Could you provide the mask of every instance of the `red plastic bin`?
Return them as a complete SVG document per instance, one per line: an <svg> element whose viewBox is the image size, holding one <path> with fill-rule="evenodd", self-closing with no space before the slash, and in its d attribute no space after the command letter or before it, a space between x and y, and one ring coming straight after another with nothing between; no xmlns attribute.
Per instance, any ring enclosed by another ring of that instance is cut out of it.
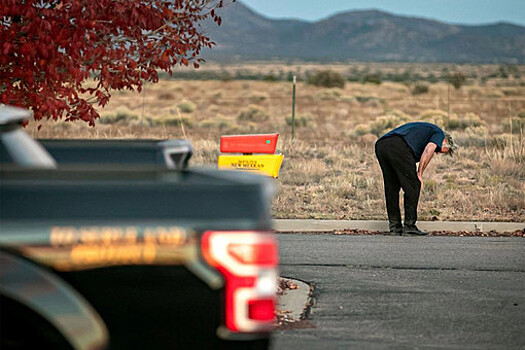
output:
<svg viewBox="0 0 525 350"><path fill-rule="evenodd" d="M243 135L229 135L221 136L220 141L220 151L223 153L262 153L271 154L275 153L278 136L278 132L273 134L265 134Z"/></svg>

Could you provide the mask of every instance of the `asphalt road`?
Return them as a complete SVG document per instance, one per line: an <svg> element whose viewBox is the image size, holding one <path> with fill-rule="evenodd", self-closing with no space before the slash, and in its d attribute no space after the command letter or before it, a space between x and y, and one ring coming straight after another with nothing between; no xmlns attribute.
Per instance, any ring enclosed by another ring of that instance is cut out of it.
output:
<svg viewBox="0 0 525 350"><path fill-rule="evenodd" d="M341 236L330 234L279 234L281 275L299 279L315 284L315 301L308 321L299 328L276 331L272 349L514 349L525 349L525 238L446 237Z"/></svg>

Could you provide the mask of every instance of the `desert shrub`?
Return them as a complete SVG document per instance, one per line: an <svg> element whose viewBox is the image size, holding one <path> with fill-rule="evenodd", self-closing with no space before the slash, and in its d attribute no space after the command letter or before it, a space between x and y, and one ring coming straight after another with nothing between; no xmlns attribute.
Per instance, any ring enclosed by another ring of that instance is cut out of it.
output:
<svg viewBox="0 0 525 350"><path fill-rule="evenodd" d="M467 147L486 147L489 143L490 138L488 134L488 129L483 125L468 127L463 130L459 130L455 131L452 135L456 144L460 147L460 149Z"/></svg>
<svg viewBox="0 0 525 350"><path fill-rule="evenodd" d="M113 112L107 113L103 113L99 119L100 123L105 124L124 123L128 123L133 120L137 120L139 119L138 115L126 107L119 107Z"/></svg>
<svg viewBox="0 0 525 350"><path fill-rule="evenodd" d="M224 70L223 70L220 75L220 80L224 82L228 82L232 80L232 76L231 75L228 71Z"/></svg>
<svg viewBox="0 0 525 350"><path fill-rule="evenodd" d="M71 129L72 124L73 123L62 120L57 120L52 123L51 126L52 129L60 129L67 130Z"/></svg>
<svg viewBox="0 0 525 350"><path fill-rule="evenodd" d="M412 116L400 110L394 109L395 110L390 110L386 112L385 111L385 115L392 115L397 117L403 120L408 120L412 119Z"/></svg>
<svg viewBox="0 0 525 350"><path fill-rule="evenodd" d="M352 103L353 102L357 101L359 103L369 107L380 107L383 101L376 97L372 96L350 96L343 99L350 99Z"/></svg>
<svg viewBox="0 0 525 350"><path fill-rule="evenodd" d="M445 111L439 110L435 109L437 110L426 110L421 113L421 118L424 119L431 119L429 120L435 119L446 118L448 115L449 114Z"/></svg>
<svg viewBox="0 0 525 350"><path fill-rule="evenodd" d="M193 127L193 120L189 117L185 115L181 115L180 117L171 113L167 114L165 114L153 119L154 125L171 126L181 126L181 122L184 127L188 127L189 128Z"/></svg>
<svg viewBox="0 0 525 350"><path fill-rule="evenodd" d="M380 100L376 97L372 96L355 96L356 100L361 103L366 103L372 100L376 100L378 101Z"/></svg>
<svg viewBox="0 0 525 350"><path fill-rule="evenodd" d="M499 76L502 78L507 79L508 77L508 73L505 65L501 65L498 69Z"/></svg>
<svg viewBox="0 0 525 350"><path fill-rule="evenodd" d="M484 127L485 123L477 114L473 113L467 113L464 117L459 119L459 129L473 128L480 127Z"/></svg>
<svg viewBox="0 0 525 350"><path fill-rule="evenodd" d="M453 135L454 140L457 145L462 149L468 147L484 147L486 144L487 140L485 136L468 133L460 132L462 133L457 133Z"/></svg>
<svg viewBox="0 0 525 350"><path fill-rule="evenodd" d="M378 136L382 136L386 132L408 121L393 115L388 115L390 116L385 116L379 117L374 121L369 124L370 133Z"/></svg>
<svg viewBox="0 0 525 350"><path fill-rule="evenodd" d="M412 90L412 94L415 95L425 94L429 92L429 88L428 85L419 83L415 84Z"/></svg>
<svg viewBox="0 0 525 350"><path fill-rule="evenodd" d="M402 111L398 109L387 109L389 110L385 110L383 114L385 116L387 115L394 116L401 119L402 120L409 120L414 118L409 114Z"/></svg>
<svg viewBox="0 0 525 350"><path fill-rule="evenodd" d="M265 121L269 119L269 117L266 111L263 107L255 105L249 105L248 107L240 111L237 117L238 121L254 121L258 122Z"/></svg>
<svg viewBox="0 0 525 350"><path fill-rule="evenodd" d="M158 99L161 100L174 100L175 98L175 96L170 92L163 92L158 95Z"/></svg>
<svg viewBox="0 0 525 350"><path fill-rule="evenodd" d="M360 103L356 100L358 99L354 96L343 96L339 99L342 101L347 103L351 105L357 105Z"/></svg>
<svg viewBox="0 0 525 350"><path fill-rule="evenodd" d="M463 86L466 81L466 77L463 73L459 72L456 72L449 74L448 79L449 83L453 85L455 89L459 89Z"/></svg>
<svg viewBox="0 0 525 350"><path fill-rule="evenodd" d="M128 125L131 127L137 127L135 126L142 127L146 126L148 127L155 126L159 125L157 121L154 119L148 116L148 117L141 118L139 119L134 119L130 121L129 121Z"/></svg>
<svg viewBox="0 0 525 350"><path fill-rule="evenodd" d="M263 81L270 82L275 82L279 80L280 79L276 76L272 74L268 74L270 75L265 75L262 79Z"/></svg>
<svg viewBox="0 0 525 350"><path fill-rule="evenodd" d="M320 71L308 76L307 82L312 85L331 88L333 87L340 88L344 88L345 82L343 78L339 73L328 70Z"/></svg>
<svg viewBox="0 0 525 350"><path fill-rule="evenodd" d="M359 136L363 136L370 133L369 132L370 129L368 125L367 125L360 124L356 126L353 131L354 131L355 135Z"/></svg>
<svg viewBox="0 0 525 350"><path fill-rule="evenodd" d="M341 92L337 89L325 89L321 91L320 90L319 97L322 100L326 100L337 99L341 97Z"/></svg>
<svg viewBox="0 0 525 350"><path fill-rule="evenodd" d="M456 115L454 115L449 118L446 117L443 119L442 126L449 130L454 130L461 129L461 123L459 119L458 119Z"/></svg>
<svg viewBox="0 0 525 350"><path fill-rule="evenodd" d="M116 122L123 121L129 121L138 119L138 115L129 109L125 107L118 107L115 112L115 116Z"/></svg>
<svg viewBox="0 0 525 350"><path fill-rule="evenodd" d="M377 137L381 136L390 130L409 121L409 118L404 116L388 115L379 117L366 125L358 125L354 130L354 134L358 136L363 136L367 134L372 134Z"/></svg>
<svg viewBox="0 0 525 350"><path fill-rule="evenodd" d="M363 83L370 83L374 84L379 85L382 83L381 76L379 73L368 73L370 74L366 74L363 78Z"/></svg>
<svg viewBox="0 0 525 350"><path fill-rule="evenodd" d="M440 110L425 110L421 115L420 119L423 121L429 122L437 125L443 127L450 122L453 127L456 126L455 129L459 126L459 121L457 121L457 117L453 114L450 119L447 112Z"/></svg>
<svg viewBox="0 0 525 350"><path fill-rule="evenodd" d="M477 115L474 113L468 113L461 118L454 114L449 117L447 112L439 110L428 110L423 112L420 119L429 122L433 123L448 130L465 130L466 128L485 127L486 123Z"/></svg>
<svg viewBox="0 0 525 350"><path fill-rule="evenodd" d="M482 127L486 129L484 126L485 122L481 120L479 116L473 113L467 113L463 118L459 118L455 115L451 115L451 117L445 116L441 118L441 124L445 129L452 130L464 130L468 128L475 128Z"/></svg>
<svg viewBox="0 0 525 350"><path fill-rule="evenodd" d="M525 118L525 110L520 110L517 115L518 115L519 118Z"/></svg>
<svg viewBox="0 0 525 350"><path fill-rule="evenodd" d="M488 133L488 129L484 126L471 126L473 127L469 127L465 128L465 133L469 135L475 135L482 136L485 138L486 138Z"/></svg>
<svg viewBox="0 0 525 350"><path fill-rule="evenodd" d="M295 116L295 126L298 127L306 127L308 123L311 119L311 116L308 114L299 114ZM292 117L290 116L285 119L287 125L291 126L292 124Z"/></svg>
<svg viewBox="0 0 525 350"><path fill-rule="evenodd" d="M181 113L192 113L195 111L196 107L195 103L191 102L193 101L184 100L178 104L177 105Z"/></svg>

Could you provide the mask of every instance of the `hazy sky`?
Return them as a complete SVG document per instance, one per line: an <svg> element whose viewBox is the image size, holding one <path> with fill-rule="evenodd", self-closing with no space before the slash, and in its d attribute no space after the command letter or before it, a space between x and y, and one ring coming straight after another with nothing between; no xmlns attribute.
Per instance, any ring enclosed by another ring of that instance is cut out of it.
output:
<svg viewBox="0 0 525 350"><path fill-rule="evenodd" d="M327 17L335 13L345 11L357 9L369 9L374 8L397 14L435 19L451 23L472 24L481 24L505 21L525 26L525 0L389 0L240 0L257 12L272 18L294 18L312 21Z"/></svg>

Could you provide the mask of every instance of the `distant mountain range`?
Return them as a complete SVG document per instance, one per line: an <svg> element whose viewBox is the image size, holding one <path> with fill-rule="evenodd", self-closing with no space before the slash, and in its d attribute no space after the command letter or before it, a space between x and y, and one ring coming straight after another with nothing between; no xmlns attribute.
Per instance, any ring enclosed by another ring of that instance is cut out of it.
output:
<svg viewBox="0 0 525 350"><path fill-rule="evenodd" d="M377 61L482 63L525 63L525 27L507 23L499 23L483 25L462 25L450 24L428 19L400 16L376 10L353 11L340 13L316 22L267 18L253 11L240 2L235 2L218 11L222 18L221 27L207 26L208 33L217 44L213 49L204 51L204 58L223 61L270 60L339 61Z"/></svg>

